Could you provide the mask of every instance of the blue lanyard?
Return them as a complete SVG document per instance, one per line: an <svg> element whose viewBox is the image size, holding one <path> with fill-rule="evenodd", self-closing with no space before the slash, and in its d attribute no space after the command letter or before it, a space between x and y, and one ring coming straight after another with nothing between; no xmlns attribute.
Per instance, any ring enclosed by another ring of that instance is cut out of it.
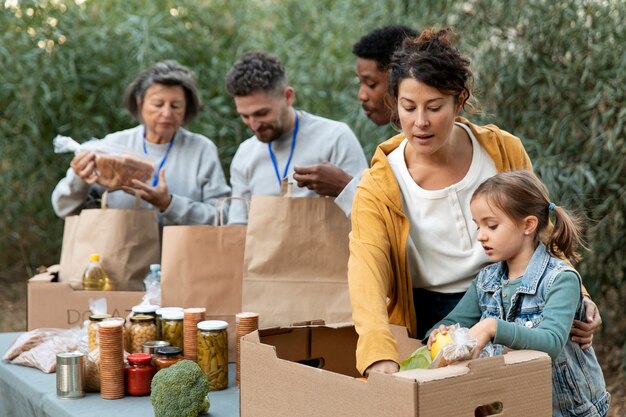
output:
<svg viewBox="0 0 626 417"><path fill-rule="evenodd" d="M159 174L165 163L172 147L173 146L176 133L175 132L170 141L167 149L165 154L161 160L157 170L153 177L152 186L155 187L157 186L159 178ZM143 150L145 155L148 155L147 146L146 147L145 129L144 131Z"/></svg>
<svg viewBox="0 0 626 417"><path fill-rule="evenodd" d="M293 152L294 152L299 125L299 118L298 114L294 109L295 118L296 116L295 122L294 133L293 131L290 153L282 177L280 176L277 162L271 146L271 142L268 143L268 147L270 156L280 188L282 185L282 179L286 177L288 172L289 167L293 156Z"/></svg>

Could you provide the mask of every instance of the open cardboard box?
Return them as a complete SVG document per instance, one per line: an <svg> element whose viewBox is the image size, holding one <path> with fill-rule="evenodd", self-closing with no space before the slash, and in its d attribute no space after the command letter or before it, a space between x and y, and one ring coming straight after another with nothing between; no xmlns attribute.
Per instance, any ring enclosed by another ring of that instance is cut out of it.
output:
<svg viewBox="0 0 626 417"><path fill-rule="evenodd" d="M259 330L245 336L241 339L240 408L242 417L368 416L382 417L475 416L478 407L495 403L501 406L498 416L550 416L552 412L551 393L551 361L547 354L531 350L513 351L501 356L467 361L434 370L411 370L390 375L374 374L366 381L356 379L360 376L355 367L355 355L357 335L352 324L331 325ZM419 341L409 338L404 327L391 326L397 340L400 357L405 358L420 345ZM521 391L520 386L533 388Z"/></svg>
<svg viewBox="0 0 626 417"><path fill-rule="evenodd" d="M95 291L75 290L66 282L57 282L58 264L50 267L44 272L29 279L27 286L27 322L28 330L45 327L60 328L68 328L82 325L84 320L88 320L90 314L89 307L89 299L106 298L108 313L114 316L126 317L133 307L141 303L144 292L140 291Z"/></svg>

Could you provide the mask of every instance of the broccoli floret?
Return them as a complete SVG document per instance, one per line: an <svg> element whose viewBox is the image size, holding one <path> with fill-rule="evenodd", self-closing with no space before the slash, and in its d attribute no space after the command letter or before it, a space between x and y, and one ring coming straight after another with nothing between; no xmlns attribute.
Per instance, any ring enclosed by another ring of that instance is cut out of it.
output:
<svg viewBox="0 0 626 417"><path fill-rule="evenodd" d="M158 371L152 379L150 399L154 410L155 417L196 417L207 406L208 400L209 385L206 377L197 364L189 360L183 360L167 368Z"/></svg>

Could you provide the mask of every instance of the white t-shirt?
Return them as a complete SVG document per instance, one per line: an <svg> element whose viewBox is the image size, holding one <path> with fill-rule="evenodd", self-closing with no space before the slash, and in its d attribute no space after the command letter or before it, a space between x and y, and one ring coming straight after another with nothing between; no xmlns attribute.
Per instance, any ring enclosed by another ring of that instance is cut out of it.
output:
<svg viewBox="0 0 626 417"><path fill-rule="evenodd" d="M468 288L471 281L479 270L489 262L481 246L476 240L477 232L470 210L470 200L473 193L482 182L497 173L494 162L484 148L482 148L469 128L462 124L455 123L466 130L472 142L473 153L470 167L464 178L457 183L440 190L425 190L415 183L408 170L404 157L404 152L407 142L406 138L400 146L387 156L400 188L405 213L409 219L410 225L407 253L410 273L414 287L445 293L462 292Z"/></svg>

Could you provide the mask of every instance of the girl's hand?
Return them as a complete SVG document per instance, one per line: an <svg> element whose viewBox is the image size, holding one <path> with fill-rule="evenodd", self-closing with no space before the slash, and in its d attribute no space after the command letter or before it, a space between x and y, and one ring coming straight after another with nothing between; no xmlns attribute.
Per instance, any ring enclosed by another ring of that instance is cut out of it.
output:
<svg viewBox="0 0 626 417"><path fill-rule="evenodd" d="M427 343L428 350L431 350L432 345L435 339L436 334L439 333L443 334L447 334L451 326L446 326L442 324L437 329L433 330L429 336Z"/></svg>
<svg viewBox="0 0 626 417"><path fill-rule="evenodd" d="M165 178L164 168L160 170L158 183L156 187L152 187L137 180L133 180L133 187L124 187L124 191L132 195L138 194L140 198L150 203L162 212L168 208L172 199L171 193L170 195Z"/></svg>
<svg viewBox="0 0 626 417"><path fill-rule="evenodd" d="M495 336L496 331L497 327L497 323L496 319L492 318L487 318L476 323L469 331L469 336L477 341L477 346L475 351L477 356L482 350Z"/></svg>

